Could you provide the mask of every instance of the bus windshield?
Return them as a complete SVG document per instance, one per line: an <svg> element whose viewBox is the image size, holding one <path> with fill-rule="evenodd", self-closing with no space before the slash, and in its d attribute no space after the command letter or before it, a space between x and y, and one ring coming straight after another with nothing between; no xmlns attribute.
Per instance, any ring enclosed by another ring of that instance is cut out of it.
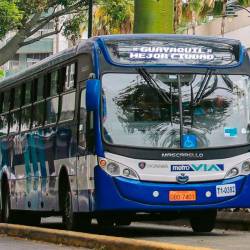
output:
<svg viewBox="0 0 250 250"><path fill-rule="evenodd" d="M198 148L223 147L248 144L250 141L250 116L249 112L250 102L250 80L249 76L243 75L228 75L216 74L210 71L205 74L184 74L148 73L144 68L135 73L107 73L102 76L102 84L103 92L102 101L102 113L103 137L106 142L110 144L138 147L161 148L172 148L176 149L184 148L191 149Z"/></svg>

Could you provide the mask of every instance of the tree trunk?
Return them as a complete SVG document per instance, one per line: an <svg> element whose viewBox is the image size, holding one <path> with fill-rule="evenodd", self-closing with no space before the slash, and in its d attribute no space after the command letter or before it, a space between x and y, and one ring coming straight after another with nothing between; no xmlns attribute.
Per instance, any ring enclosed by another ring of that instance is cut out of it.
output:
<svg viewBox="0 0 250 250"><path fill-rule="evenodd" d="M24 31L19 31L15 36L11 38L11 40L6 43L0 50L0 66L7 62L8 61L12 58L13 58L17 51L20 47L20 45L18 45L26 39L26 35Z"/></svg>
<svg viewBox="0 0 250 250"><path fill-rule="evenodd" d="M41 15L41 13L36 13L31 19L30 21L26 23L26 25L15 34L4 46L0 48L0 66L7 62L8 61L12 58L13 58L17 51L21 46L21 45L25 40L27 38L34 33L31 33L31 29L35 26Z"/></svg>
<svg viewBox="0 0 250 250"><path fill-rule="evenodd" d="M135 0L134 23L134 33L173 33L174 13L174 0Z"/></svg>

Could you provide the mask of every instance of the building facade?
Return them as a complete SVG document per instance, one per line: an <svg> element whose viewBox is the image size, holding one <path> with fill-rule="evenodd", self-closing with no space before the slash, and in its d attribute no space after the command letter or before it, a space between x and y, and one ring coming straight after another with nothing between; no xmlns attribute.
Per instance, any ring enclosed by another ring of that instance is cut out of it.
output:
<svg viewBox="0 0 250 250"><path fill-rule="evenodd" d="M5 73L5 76L7 76L18 72L51 55L56 53L69 47L69 41L60 33L55 35L44 38L34 43L21 47L17 52L13 58L4 65L2 67ZM54 22L50 22L44 26L44 27L30 38L36 37L54 30ZM14 34L13 32L9 32L3 41L0 42L0 47L5 45Z"/></svg>

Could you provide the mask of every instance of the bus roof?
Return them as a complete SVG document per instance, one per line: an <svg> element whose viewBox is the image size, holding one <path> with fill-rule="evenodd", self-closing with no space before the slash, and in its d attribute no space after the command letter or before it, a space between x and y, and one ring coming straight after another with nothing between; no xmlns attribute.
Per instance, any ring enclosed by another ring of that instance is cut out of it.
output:
<svg viewBox="0 0 250 250"><path fill-rule="evenodd" d="M116 64L120 66L119 62L115 62L111 57L108 51L107 46L108 43L113 43L121 41L136 41L140 40L153 41L171 41L175 43L182 40L182 43L197 44L201 45L205 43L213 44L223 44L234 47L238 47L242 52L242 46L239 40L215 37L196 36L186 35L177 35L155 34L124 34L122 35L106 35L93 37L89 39L82 41L76 46L58 53L47 58L35 64L29 68L22 71L14 75L8 77L0 81L0 87L3 88L7 87L11 83L21 80L27 76L27 73L31 77L35 75L41 71L67 60L79 54L91 52L94 43L100 47L104 55L108 61L112 64Z"/></svg>

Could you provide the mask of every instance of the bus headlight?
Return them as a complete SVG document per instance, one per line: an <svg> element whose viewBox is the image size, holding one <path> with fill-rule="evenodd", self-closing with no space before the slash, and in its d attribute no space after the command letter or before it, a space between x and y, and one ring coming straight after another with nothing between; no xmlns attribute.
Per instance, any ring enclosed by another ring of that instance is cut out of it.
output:
<svg viewBox="0 0 250 250"><path fill-rule="evenodd" d="M120 175L120 169L119 165L113 162L109 162L111 163L108 163L107 168L107 172L111 175L116 175L114 176Z"/></svg>
<svg viewBox="0 0 250 250"><path fill-rule="evenodd" d="M99 158L98 161L100 167L107 173L112 176L120 176L133 179L139 179L139 177L135 170L124 165L120 163L104 158Z"/></svg>
<svg viewBox="0 0 250 250"><path fill-rule="evenodd" d="M246 175L250 174L250 159L248 159L244 161L238 164L237 164L228 171L225 176L225 179L235 177L239 175Z"/></svg>
<svg viewBox="0 0 250 250"><path fill-rule="evenodd" d="M239 173L239 169L235 167L234 167L228 171L225 177L226 178L231 178L237 176Z"/></svg>
<svg viewBox="0 0 250 250"><path fill-rule="evenodd" d="M242 173L248 174L249 172L250 174L250 161L244 161L242 164L241 169Z"/></svg>

